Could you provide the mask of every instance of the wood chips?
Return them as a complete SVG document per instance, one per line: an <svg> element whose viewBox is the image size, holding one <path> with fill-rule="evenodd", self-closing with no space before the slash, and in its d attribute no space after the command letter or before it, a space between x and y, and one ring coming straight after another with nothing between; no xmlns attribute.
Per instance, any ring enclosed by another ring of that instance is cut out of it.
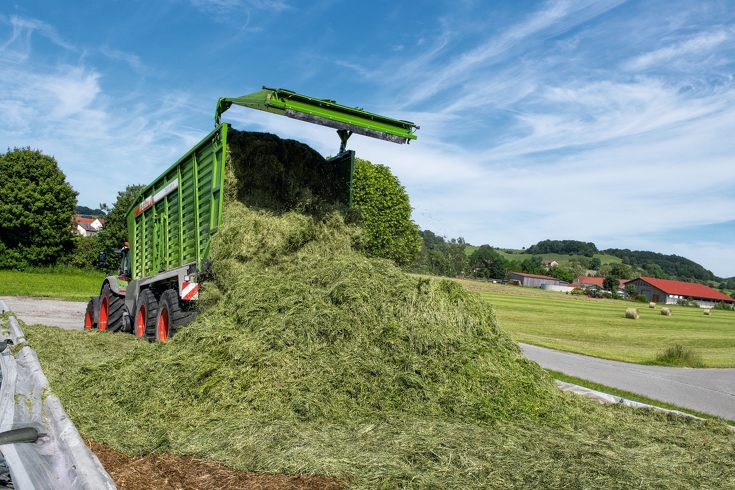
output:
<svg viewBox="0 0 735 490"><path fill-rule="evenodd" d="M338 481L319 475L292 475L244 472L232 470L217 462L199 459L191 456L181 457L165 454L151 454L138 458L134 458L87 439L87 444L113 479L119 490L140 490L145 489L168 490L212 490L216 489L243 490L340 490L344 488Z"/></svg>

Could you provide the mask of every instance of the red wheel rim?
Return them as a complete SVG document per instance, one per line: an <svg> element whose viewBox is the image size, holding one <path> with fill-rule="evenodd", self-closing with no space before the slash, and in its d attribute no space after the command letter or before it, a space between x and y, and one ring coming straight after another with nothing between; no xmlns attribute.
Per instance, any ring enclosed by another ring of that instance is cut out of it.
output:
<svg viewBox="0 0 735 490"><path fill-rule="evenodd" d="M108 297L103 297L100 305L99 320L99 324L98 328L103 331L107 329L109 309Z"/></svg>
<svg viewBox="0 0 735 490"><path fill-rule="evenodd" d="M169 314L167 308L163 308L160 313L157 327L158 331L158 340L166 343L168 335L169 327Z"/></svg>
<svg viewBox="0 0 735 490"><path fill-rule="evenodd" d="M85 315L85 321L84 325L85 329L91 329L93 325L93 312L91 311L87 311Z"/></svg>
<svg viewBox="0 0 735 490"><path fill-rule="evenodd" d="M143 337L145 334L146 325L147 317L147 309L145 305L142 305L138 311L136 322L136 333L137 337Z"/></svg>

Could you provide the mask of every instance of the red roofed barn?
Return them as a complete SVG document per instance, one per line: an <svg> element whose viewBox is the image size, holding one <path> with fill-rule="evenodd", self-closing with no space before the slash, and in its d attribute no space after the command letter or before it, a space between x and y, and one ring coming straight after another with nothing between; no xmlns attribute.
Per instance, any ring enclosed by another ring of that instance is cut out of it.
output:
<svg viewBox="0 0 735 490"><path fill-rule="evenodd" d="M724 302L732 306L735 302L734 299L705 285L645 277L641 277L632 281L636 288L636 292L645 296L648 300L656 303L675 304L680 300L684 299L691 298L701 307L706 308L712 308L719 302Z"/></svg>

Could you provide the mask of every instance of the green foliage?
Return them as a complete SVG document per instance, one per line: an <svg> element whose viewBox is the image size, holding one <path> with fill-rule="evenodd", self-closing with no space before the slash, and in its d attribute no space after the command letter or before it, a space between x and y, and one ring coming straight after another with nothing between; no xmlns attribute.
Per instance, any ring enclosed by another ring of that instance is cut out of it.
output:
<svg viewBox="0 0 735 490"><path fill-rule="evenodd" d="M76 198L77 194L66 180L55 159L30 148L16 148L0 155L0 230L0 268L20 268L38 265L52 264L73 248L71 225L76 207Z"/></svg>
<svg viewBox="0 0 735 490"><path fill-rule="evenodd" d="M479 277L491 279L498 279L505 280L507 275L506 261L498 252L488 245L482 245L472 253L469 258L469 264L475 277Z"/></svg>
<svg viewBox="0 0 735 490"><path fill-rule="evenodd" d="M415 261L421 249L422 239L418 232L418 227L411 219L411 206L405 189L387 167L380 165L375 165L368 161L357 158L355 162L353 190L353 206L361 212L363 225L367 233L366 253L370 256L390 259L400 266L407 266Z"/></svg>
<svg viewBox="0 0 735 490"><path fill-rule="evenodd" d="M669 276L674 276L680 280L684 279L688 279L700 281L715 280L714 274L700 265L686 258L675 255L666 255L658 253L646 251L632 251L628 249L606 249L605 253L624 259L631 265L639 265L646 264L646 271L650 265L658 265L663 273Z"/></svg>
<svg viewBox="0 0 735 490"><path fill-rule="evenodd" d="M98 237L94 236L89 237L77 235L73 238L73 250L59 261L66 266L82 269L95 269L98 265L98 255L99 251L98 242Z"/></svg>
<svg viewBox="0 0 735 490"><path fill-rule="evenodd" d="M599 251L593 242L587 242L587 243L575 240L543 240L525 250L526 254L545 254L550 253L570 255L578 254L584 256L591 257Z"/></svg>
<svg viewBox="0 0 735 490"><path fill-rule="evenodd" d="M594 257L590 259L590 260L588 268L592 270L597 270L601 267L601 261L598 257Z"/></svg>
<svg viewBox="0 0 735 490"><path fill-rule="evenodd" d="M548 271L548 275L555 278L565 282L572 283L577 276L569 267L554 266Z"/></svg>
<svg viewBox="0 0 735 490"><path fill-rule="evenodd" d="M646 276L661 279L668 279L671 277L664 272L660 265L651 263L645 265Z"/></svg>
<svg viewBox="0 0 735 490"><path fill-rule="evenodd" d="M632 268L628 265L621 263L616 263L611 265L610 270L606 277L610 277L618 279L630 279L633 277L633 273Z"/></svg>
<svg viewBox="0 0 735 490"><path fill-rule="evenodd" d="M98 234L97 238L98 242L97 247L98 252L103 250L108 252L112 250L121 248L128 239L126 216L127 211L135 202L135 200L145 186L143 185L128 185L124 190L118 192L116 200L111 209L105 218L105 225Z"/></svg>
<svg viewBox="0 0 735 490"><path fill-rule="evenodd" d="M95 209L90 208L86 206L77 205L76 210L76 214L85 216L98 217L105 217L106 213L104 209L107 205L101 205L101 208Z"/></svg>
<svg viewBox="0 0 735 490"><path fill-rule="evenodd" d="M619 285L619 280L615 277L609 276L611 277L606 277L603 281L603 289L609 291L613 292L617 292Z"/></svg>
<svg viewBox="0 0 735 490"><path fill-rule="evenodd" d="M722 310L731 311L734 309L733 308L730 304L723 301L718 301L712 309L717 310Z"/></svg>
<svg viewBox="0 0 735 490"><path fill-rule="evenodd" d="M641 294L639 294L635 296L634 301L643 303L647 303L649 302L645 295Z"/></svg>
<svg viewBox="0 0 735 490"><path fill-rule="evenodd" d="M469 268L466 250L467 245L463 238L447 240L429 230L418 231L422 239L422 243L420 252L415 262L411 268L413 272L452 277L466 274Z"/></svg>
<svg viewBox="0 0 735 490"><path fill-rule="evenodd" d="M521 272L532 274L546 274L546 269L544 268L542 258L539 256L535 256L524 259L520 264Z"/></svg>
<svg viewBox="0 0 735 490"><path fill-rule="evenodd" d="M625 288L628 295L632 297L636 295L636 288L634 284L632 283L628 283Z"/></svg>

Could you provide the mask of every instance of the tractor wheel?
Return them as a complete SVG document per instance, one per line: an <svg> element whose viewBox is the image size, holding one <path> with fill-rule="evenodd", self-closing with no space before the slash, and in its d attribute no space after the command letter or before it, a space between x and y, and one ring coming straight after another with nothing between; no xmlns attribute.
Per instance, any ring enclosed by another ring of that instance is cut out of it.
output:
<svg viewBox="0 0 735 490"><path fill-rule="evenodd" d="M141 291L136 302L134 318L133 332L137 337L146 338L149 340L155 339L155 334L156 322L158 314L158 304L153 294L149 289Z"/></svg>
<svg viewBox="0 0 735 490"><path fill-rule="evenodd" d="M99 311L99 297L92 297L88 303L85 314L84 325L84 329L94 329L98 327Z"/></svg>
<svg viewBox="0 0 735 490"><path fill-rule="evenodd" d="M196 311L187 311L183 308L177 291L173 289L169 289L164 292L160 298L159 305L158 318L156 324L156 340L165 342L175 334L179 327L186 325L195 319L196 315Z"/></svg>
<svg viewBox="0 0 735 490"><path fill-rule="evenodd" d="M124 299L111 291L109 284L105 283L99 298L99 315L98 328L101 330L107 330L114 332L120 331L123 325L122 320L125 306Z"/></svg>

